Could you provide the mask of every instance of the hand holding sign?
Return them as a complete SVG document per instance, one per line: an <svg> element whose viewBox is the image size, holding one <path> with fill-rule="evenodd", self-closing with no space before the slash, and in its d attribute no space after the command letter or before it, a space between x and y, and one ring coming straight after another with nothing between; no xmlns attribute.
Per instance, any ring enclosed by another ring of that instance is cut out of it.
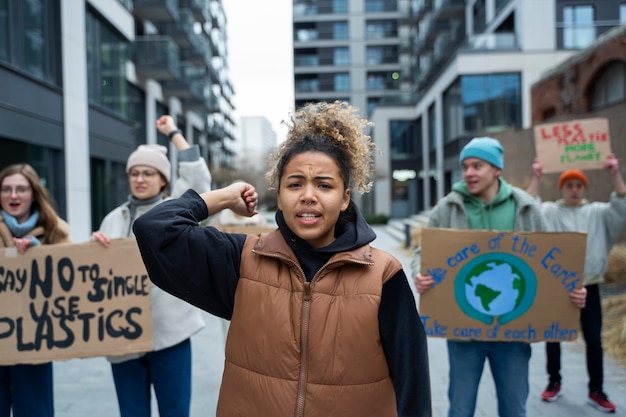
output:
<svg viewBox="0 0 626 417"><path fill-rule="evenodd" d="M608 120L604 118L593 118L538 125L534 127L536 151L537 155L543 162L543 173L561 172L567 169L602 169L607 155L611 154Z"/></svg>

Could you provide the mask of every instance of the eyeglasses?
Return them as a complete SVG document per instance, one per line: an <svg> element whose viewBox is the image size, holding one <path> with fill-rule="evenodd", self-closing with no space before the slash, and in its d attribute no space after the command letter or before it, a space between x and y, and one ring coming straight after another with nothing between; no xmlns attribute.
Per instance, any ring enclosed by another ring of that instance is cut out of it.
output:
<svg viewBox="0 0 626 417"><path fill-rule="evenodd" d="M14 188L7 186L5 186L0 188L0 192L4 195L11 195L14 193L18 195L24 195L28 193L31 189L31 187L29 186L18 186Z"/></svg>
<svg viewBox="0 0 626 417"><path fill-rule="evenodd" d="M158 173L158 171L154 170L145 170L141 171L135 170L133 170L128 173L129 178L132 180L138 180L139 176L141 176L146 180L150 180L154 178Z"/></svg>

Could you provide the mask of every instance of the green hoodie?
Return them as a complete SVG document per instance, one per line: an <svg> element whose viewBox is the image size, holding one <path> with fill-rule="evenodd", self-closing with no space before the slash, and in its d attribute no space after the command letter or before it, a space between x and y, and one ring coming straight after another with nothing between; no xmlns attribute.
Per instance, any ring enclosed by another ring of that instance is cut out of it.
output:
<svg viewBox="0 0 626 417"><path fill-rule="evenodd" d="M465 181L460 181L454 184L452 189L463 196L464 204L468 219L468 229L508 231L513 231L515 227L515 223L516 205L512 195L512 187L502 178L498 176L499 186L497 194L490 202L484 203L477 197L468 191Z"/></svg>

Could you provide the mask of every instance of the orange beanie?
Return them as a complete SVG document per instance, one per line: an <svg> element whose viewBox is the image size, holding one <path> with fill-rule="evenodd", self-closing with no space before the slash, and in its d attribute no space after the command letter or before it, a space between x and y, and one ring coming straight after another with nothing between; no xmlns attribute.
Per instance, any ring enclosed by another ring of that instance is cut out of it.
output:
<svg viewBox="0 0 626 417"><path fill-rule="evenodd" d="M575 169L565 170L561 175L558 182L558 187L560 190L566 181L574 179L582 181L586 189L588 186L588 180L585 174L581 170Z"/></svg>

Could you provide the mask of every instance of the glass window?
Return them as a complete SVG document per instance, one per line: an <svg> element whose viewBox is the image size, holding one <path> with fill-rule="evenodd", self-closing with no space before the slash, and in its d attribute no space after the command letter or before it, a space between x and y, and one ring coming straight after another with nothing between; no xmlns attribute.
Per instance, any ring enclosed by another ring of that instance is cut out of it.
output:
<svg viewBox="0 0 626 417"><path fill-rule="evenodd" d="M622 24L626 23L626 4L620 4L619 10L620 24Z"/></svg>
<svg viewBox="0 0 626 417"><path fill-rule="evenodd" d="M348 13L348 4L347 0L333 0L332 5L333 14L334 13Z"/></svg>
<svg viewBox="0 0 626 417"><path fill-rule="evenodd" d="M366 39L380 39L396 37L398 36L397 20L368 20L366 23Z"/></svg>
<svg viewBox="0 0 626 417"><path fill-rule="evenodd" d="M319 58L315 49L299 49L294 51L294 66L298 67L301 66L319 66Z"/></svg>
<svg viewBox="0 0 626 417"><path fill-rule="evenodd" d="M126 80L126 63L128 56L128 42L108 25L92 13L87 12L86 29L88 80L88 94L90 102L101 106L121 116L128 118L130 117L128 84Z"/></svg>
<svg viewBox="0 0 626 417"><path fill-rule="evenodd" d="M389 129L390 135L390 144L391 158L394 160L416 158L418 155L418 149L421 150L421 124L410 120L391 120Z"/></svg>
<svg viewBox="0 0 626 417"><path fill-rule="evenodd" d="M60 31L59 0L34 0L17 2L6 0L0 0L0 60L4 60L28 73L37 79L57 85L61 85L60 67Z"/></svg>
<svg viewBox="0 0 626 417"><path fill-rule="evenodd" d="M350 77L349 73L339 73L334 75L334 90L337 91L349 91L350 89Z"/></svg>
<svg viewBox="0 0 626 417"><path fill-rule="evenodd" d="M365 0L365 12L376 12L397 11L397 0Z"/></svg>
<svg viewBox="0 0 626 417"><path fill-rule="evenodd" d="M9 20L8 13L8 0L0 0L0 60L5 61L9 61L9 28L8 24Z"/></svg>
<svg viewBox="0 0 626 417"><path fill-rule="evenodd" d="M489 132L500 131L510 127L521 128L521 82L519 73L506 74L470 75L461 77L461 84L463 107L464 132L469 135L478 132Z"/></svg>
<svg viewBox="0 0 626 417"><path fill-rule="evenodd" d="M592 111L599 109L621 102L626 101L626 63L615 61L607 64L598 77L591 90L590 105Z"/></svg>
<svg viewBox="0 0 626 417"><path fill-rule="evenodd" d="M379 71L381 72L368 72L367 77L367 90L378 90L380 89L389 90L399 89L399 72Z"/></svg>
<svg viewBox="0 0 626 417"><path fill-rule="evenodd" d="M122 202L126 201L129 191L128 181L125 170L125 163L114 162L109 160L91 158L91 187L92 225L96 230L100 225L105 216Z"/></svg>
<svg viewBox="0 0 626 417"><path fill-rule="evenodd" d="M367 101L367 107L368 117L371 116L376 106L377 106L381 99L380 97L369 97Z"/></svg>
<svg viewBox="0 0 626 417"><path fill-rule="evenodd" d="M297 75L295 79L295 90L298 92L315 92L319 91L320 85L319 80L316 75Z"/></svg>
<svg viewBox="0 0 626 417"><path fill-rule="evenodd" d="M348 23L344 21L340 21L342 22L335 22L334 21L332 31L333 29L333 39L348 39Z"/></svg>
<svg viewBox="0 0 626 417"><path fill-rule="evenodd" d="M590 5L579 5L575 6L565 6L563 9L563 46L567 49L576 49L583 48L591 44L594 40L596 36L596 32L594 24L594 8Z"/></svg>
<svg viewBox="0 0 626 417"><path fill-rule="evenodd" d="M391 46L368 46L366 50L366 56L367 64L372 65L376 65L394 63L398 63L398 59L399 55L397 46L389 45Z"/></svg>
<svg viewBox="0 0 626 417"><path fill-rule="evenodd" d="M437 130L436 115L435 108L435 104L431 104L428 109L428 123L429 145L430 152L436 148L438 131Z"/></svg>
<svg viewBox="0 0 626 417"><path fill-rule="evenodd" d="M349 65L349 48L334 48L333 54L334 52L333 63L335 65Z"/></svg>

